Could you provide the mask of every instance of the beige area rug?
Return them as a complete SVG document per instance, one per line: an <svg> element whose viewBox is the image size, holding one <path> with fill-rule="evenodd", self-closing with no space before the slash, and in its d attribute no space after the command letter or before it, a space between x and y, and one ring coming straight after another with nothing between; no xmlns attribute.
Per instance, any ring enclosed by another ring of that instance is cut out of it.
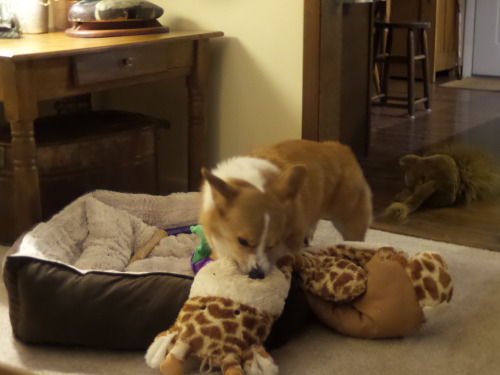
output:
<svg viewBox="0 0 500 375"><path fill-rule="evenodd" d="M296 337L280 348L271 352L283 375L379 374L432 375L498 374L500 366L500 283L500 253L399 235L370 229L366 240L371 243L395 246L411 254L423 250L440 252L447 261L454 281L455 293L451 303L428 311L426 324L416 335L400 339L380 340L357 339L343 336L315 322L298 333ZM51 375L159 375L159 371L146 367L143 358L144 352L119 352L61 347L27 346L13 338L9 321L6 291L4 285L0 282L0 362L38 374ZM328 223L322 222L318 229L315 245L323 246L340 242L340 238ZM4 257L6 248L0 248L0 261ZM190 370L189 374L198 373Z"/></svg>
<svg viewBox="0 0 500 375"><path fill-rule="evenodd" d="M500 78L482 77L463 77L465 78L444 83L439 85L440 87L460 89L480 90L487 91L500 91Z"/></svg>

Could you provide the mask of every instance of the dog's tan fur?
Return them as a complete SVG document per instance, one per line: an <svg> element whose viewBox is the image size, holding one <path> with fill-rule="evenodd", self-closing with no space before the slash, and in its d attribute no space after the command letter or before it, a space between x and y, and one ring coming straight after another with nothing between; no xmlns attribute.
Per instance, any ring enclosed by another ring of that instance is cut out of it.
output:
<svg viewBox="0 0 500 375"><path fill-rule="evenodd" d="M203 203L200 218L208 242L217 256L229 256L236 260L243 272L249 272L256 267L265 274L269 267L269 262L282 255L284 251L297 250L304 246L304 239L311 237L319 219L329 219L340 232L345 240L363 241L372 216L371 192L356 159L349 148L336 142L317 142L301 140L291 140L254 151L249 156L271 162L275 169L263 169L260 174L262 186L258 187L248 178L238 178L238 172L227 178L216 177L217 171L211 172L203 170L205 181L203 188Z"/></svg>

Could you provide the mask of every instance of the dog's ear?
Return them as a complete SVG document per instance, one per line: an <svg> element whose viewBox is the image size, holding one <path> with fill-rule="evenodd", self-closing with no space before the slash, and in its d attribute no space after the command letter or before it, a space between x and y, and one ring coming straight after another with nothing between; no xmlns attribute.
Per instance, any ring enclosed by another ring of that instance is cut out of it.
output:
<svg viewBox="0 0 500 375"><path fill-rule="evenodd" d="M307 169L304 165L298 164L287 168L281 175L278 180L275 186L275 190L277 195L283 200L287 200L295 198L301 189L305 180L307 173Z"/></svg>
<svg viewBox="0 0 500 375"><path fill-rule="evenodd" d="M201 171L203 177L211 187L212 194L215 204L219 207L224 206L228 203L232 201L238 194L238 190L234 188L228 184L223 180L213 174L203 167Z"/></svg>

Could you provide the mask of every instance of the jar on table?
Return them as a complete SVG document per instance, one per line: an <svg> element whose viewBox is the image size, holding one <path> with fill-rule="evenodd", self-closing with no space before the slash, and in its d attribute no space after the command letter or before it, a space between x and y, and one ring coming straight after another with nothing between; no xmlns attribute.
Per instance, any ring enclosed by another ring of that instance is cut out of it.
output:
<svg viewBox="0 0 500 375"><path fill-rule="evenodd" d="M27 34L34 34L47 33L49 30L49 21L48 10L49 0L15 0L13 3L14 10L20 24L21 32Z"/></svg>

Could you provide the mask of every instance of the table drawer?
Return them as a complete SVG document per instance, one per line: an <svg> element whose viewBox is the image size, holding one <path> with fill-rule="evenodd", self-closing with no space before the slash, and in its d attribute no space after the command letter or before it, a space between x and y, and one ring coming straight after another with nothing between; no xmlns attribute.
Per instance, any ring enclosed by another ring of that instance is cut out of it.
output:
<svg viewBox="0 0 500 375"><path fill-rule="evenodd" d="M138 47L114 50L105 52L80 55L74 57L73 62L74 82L76 86L83 85L93 84L115 80L124 79L138 76L165 72L169 69L177 67L189 66L192 62L192 56L193 52L191 43L180 43L173 45L165 45Z"/></svg>

